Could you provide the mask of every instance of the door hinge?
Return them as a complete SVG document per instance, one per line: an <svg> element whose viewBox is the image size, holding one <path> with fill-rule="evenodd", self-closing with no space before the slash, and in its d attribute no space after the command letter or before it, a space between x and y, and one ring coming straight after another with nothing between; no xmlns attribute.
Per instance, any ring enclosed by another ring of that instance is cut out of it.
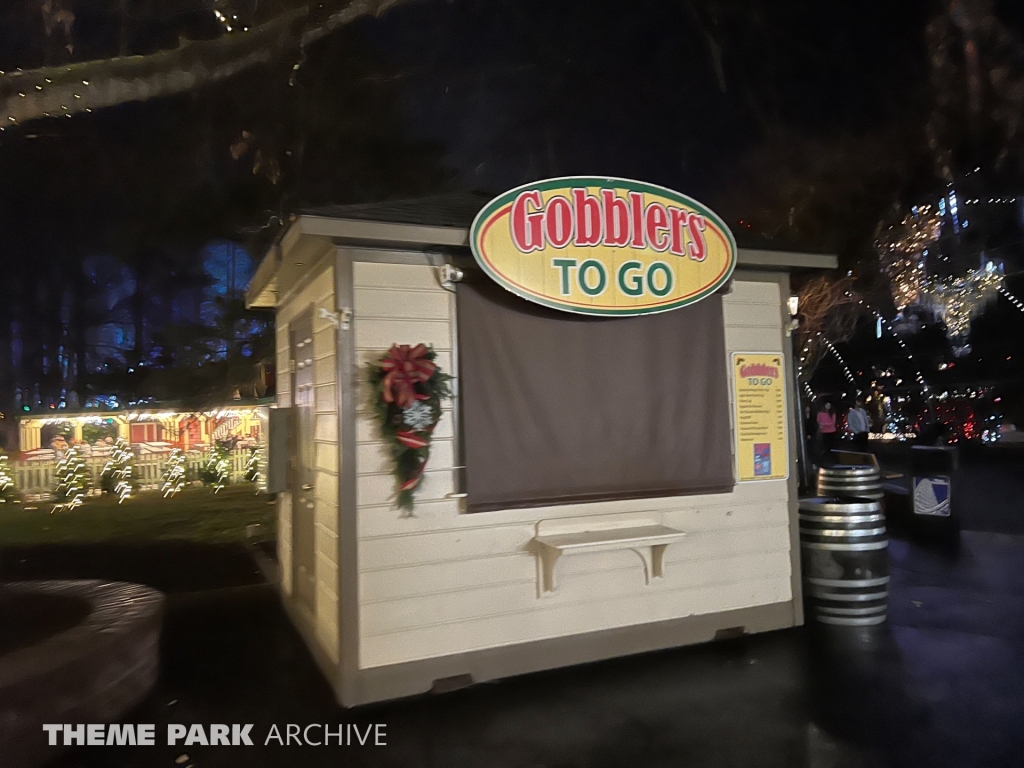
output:
<svg viewBox="0 0 1024 768"><path fill-rule="evenodd" d="M294 359L290 359L292 360L289 360L289 372L294 373L297 371L296 362Z"/></svg>
<svg viewBox="0 0 1024 768"><path fill-rule="evenodd" d="M346 331L350 329L353 316L353 309L347 308L342 308L337 312L333 312L325 308L320 308L318 312L320 318L327 321L337 329Z"/></svg>

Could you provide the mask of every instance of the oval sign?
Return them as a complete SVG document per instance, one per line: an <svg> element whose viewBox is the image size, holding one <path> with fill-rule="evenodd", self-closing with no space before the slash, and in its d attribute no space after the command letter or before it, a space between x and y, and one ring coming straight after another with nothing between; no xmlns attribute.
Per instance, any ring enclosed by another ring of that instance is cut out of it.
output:
<svg viewBox="0 0 1024 768"><path fill-rule="evenodd" d="M728 281L736 265L737 253L734 237L720 217L687 196L656 185L623 179L600 177L565 177L529 183L503 194L486 205L475 218L471 230L471 246L477 262L492 279L520 297L548 307L581 314L629 316L666 311L692 304L715 292Z"/></svg>

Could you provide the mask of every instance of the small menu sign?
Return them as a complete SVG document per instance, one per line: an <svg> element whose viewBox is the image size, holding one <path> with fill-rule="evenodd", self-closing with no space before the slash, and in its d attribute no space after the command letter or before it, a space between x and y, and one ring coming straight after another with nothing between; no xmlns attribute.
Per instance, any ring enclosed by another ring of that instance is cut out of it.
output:
<svg viewBox="0 0 1024 768"><path fill-rule="evenodd" d="M743 481L782 479L788 477L789 462L787 439L786 389L782 354L734 353L732 370L734 414L735 419L737 479Z"/></svg>

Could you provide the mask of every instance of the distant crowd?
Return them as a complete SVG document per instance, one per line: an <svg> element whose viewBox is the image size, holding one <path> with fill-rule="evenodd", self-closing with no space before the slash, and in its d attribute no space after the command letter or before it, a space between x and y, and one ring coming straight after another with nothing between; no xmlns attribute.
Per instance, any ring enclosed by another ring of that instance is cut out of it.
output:
<svg viewBox="0 0 1024 768"><path fill-rule="evenodd" d="M829 456L831 451L839 447L839 441L843 432L849 432L853 450L867 453L869 436L871 429L871 419L866 409L862 398L857 398L853 406L843 414L838 413L832 402L827 400L819 404L816 414L809 405L805 410L805 436L812 442L813 453L819 457L819 462Z"/></svg>

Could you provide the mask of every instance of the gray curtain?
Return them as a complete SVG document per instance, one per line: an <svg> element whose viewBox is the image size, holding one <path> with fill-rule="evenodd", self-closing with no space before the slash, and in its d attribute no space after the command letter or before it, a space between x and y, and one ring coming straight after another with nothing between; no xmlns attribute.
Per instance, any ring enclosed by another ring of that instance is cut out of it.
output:
<svg viewBox="0 0 1024 768"><path fill-rule="evenodd" d="M462 437L469 511L619 498L646 497L729 491L733 482L722 303L719 294L682 309L652 315L624 318L594 318L550 310L519 298L475 272L457 286Z"/></svg>

